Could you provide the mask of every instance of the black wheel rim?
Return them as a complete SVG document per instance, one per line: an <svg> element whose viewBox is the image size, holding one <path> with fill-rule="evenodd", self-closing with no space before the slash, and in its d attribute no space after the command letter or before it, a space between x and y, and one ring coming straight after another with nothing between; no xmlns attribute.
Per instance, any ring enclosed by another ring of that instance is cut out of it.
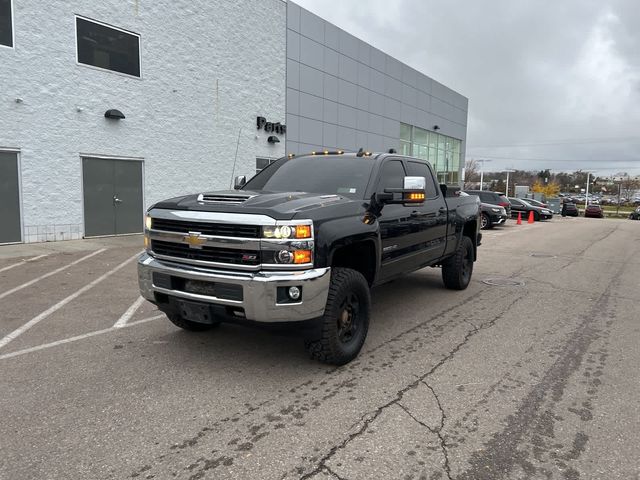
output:
<svg viewBox="0 0 640 480"><path fill-rule="evenodd" d="M359 299L355 293L348 293L345 297L339 308L338 313L337 323L338 337L341 343L348 343L352 341L359 329L360 323L359 319L360 305Z"/></svg>

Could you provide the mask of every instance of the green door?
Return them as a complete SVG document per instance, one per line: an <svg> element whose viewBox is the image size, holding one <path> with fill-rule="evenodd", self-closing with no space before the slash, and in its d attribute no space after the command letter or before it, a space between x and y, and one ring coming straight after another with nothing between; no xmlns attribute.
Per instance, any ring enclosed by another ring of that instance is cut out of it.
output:
<svg viewBox="0 0 640 480"><path fill-rule="evenodd" d="M0 243L13 243L22 241L21 229L20 210L19 177L17 152L0 152Z"/></svg>
<svg viewBox="0 0 640 480"><path fill-rule="evenodd" d="M118 160L94 158L83 158L83 180L84 202L85 237L108 235L113 235L142 232L143 224L142 164L140 161Z"/></svg>

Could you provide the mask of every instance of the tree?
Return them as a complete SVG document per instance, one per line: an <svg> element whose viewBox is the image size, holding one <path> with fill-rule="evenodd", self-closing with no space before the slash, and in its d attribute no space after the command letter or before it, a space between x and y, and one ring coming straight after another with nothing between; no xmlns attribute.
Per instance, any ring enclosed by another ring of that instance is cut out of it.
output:
<svg viewBox="0 0 640 480"><path fill-rule="evenodd" d="M544 184L540 181L536 181L531 188L533 192L537 193L541 193L545 195L545 197L556 197L560 191L560 186L558 183L554 182Z"/></svg>
<svg viewBox="0 0 640 480"><path fill-rule="evenodd" d="M640 181L636 178L631 177L627 175L625 175L620 183L620 192L621 198L628 202L634 194L636 190L640 188Z"/></svg>
<svg viewBox="0 0 640 480"><path fill-rule="evenodd" d="M463 189L468 188L468 184L477 182L479 181L478 164L476 160L472 159L468 159L465 163L465 177L463 187Z"/></svg>

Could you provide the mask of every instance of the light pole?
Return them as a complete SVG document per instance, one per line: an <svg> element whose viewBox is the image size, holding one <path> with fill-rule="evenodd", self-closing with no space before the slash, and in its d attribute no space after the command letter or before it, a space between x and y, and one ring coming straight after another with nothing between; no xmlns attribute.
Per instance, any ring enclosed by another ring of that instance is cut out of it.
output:
<svg viewBox="0 0 640 480"><path fill-rule="evenodd" d="M590 176L592 172L587 172L587 178L585 194L585 213L586 211L586 207L588 207L589 203L589 192Z"/></svg>
<svg viewBox="0 0 640 480"><path fill-rule="evenodd" d="M507 173L506 181L505 196L509 196L508 190L509 188L509 173L511 172L515 172L515 170L513 169L507 169L503 170Z"/></svg>
<svg viewBox="0 0 640 480"><path fill-rule="evenodd" d="M483 182L484 164L485 162L489 162L492 160L488 159L487 160L481 159L483 160L478 160L478 162L481 162L481 166L480 183L480 191L484 190L483 189Z"/></svg>

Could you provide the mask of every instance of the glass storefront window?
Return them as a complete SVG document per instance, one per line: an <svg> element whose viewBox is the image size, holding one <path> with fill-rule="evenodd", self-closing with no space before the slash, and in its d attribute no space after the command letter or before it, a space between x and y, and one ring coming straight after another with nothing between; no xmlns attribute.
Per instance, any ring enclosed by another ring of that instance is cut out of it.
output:
<svg viewBox="0 0 640 480"><path fill-rule="evenodd" d="M411 142L411 132L412 126L407 124L401 123L400 124L400 139L409 142Z"/></svg>
<svg viewBox="0 0 640 480"><path fill-rule="evenodd" d="M402 155L411 156L411 143L402 139L400 141L400 154Z"/></svg>
<svg viewBox="0 0 640 480"><path fill-rule="evenodd" d="M461 140L446 136L407 124L400 123L400 153L403 155L412 156L423 159L428 160L437 174L438 181L442 183L457 183L459 178L459 170L462 160L461 148L463 144Z"/></svg>

